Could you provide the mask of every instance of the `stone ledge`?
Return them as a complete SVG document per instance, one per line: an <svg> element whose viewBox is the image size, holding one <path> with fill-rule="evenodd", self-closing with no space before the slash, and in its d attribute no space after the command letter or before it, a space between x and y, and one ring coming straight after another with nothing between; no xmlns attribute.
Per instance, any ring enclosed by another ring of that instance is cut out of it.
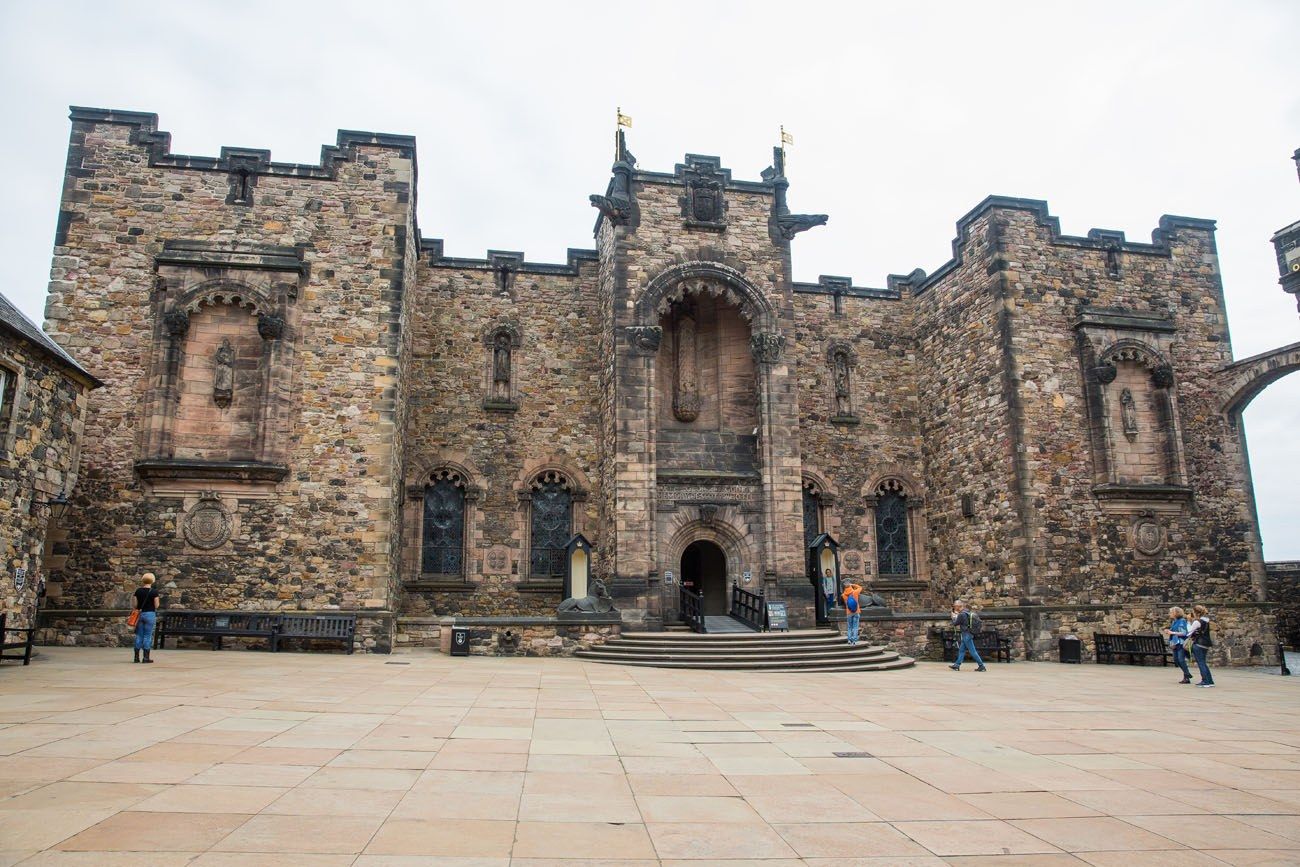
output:
<svg viewBox="0 0 1300 867"><path fill-rule="evenodd" d="M514 625L521 626L540 626L553 625L558 626L613 625L622 623L621 614L617 611L601 614L587 614L540 616L530 615L508 616L444 616L438 620L441 625L451 627L500 626Z"/></svg>
<svg viewBox="0 0 1300 867"><path fill-rule="evenodd" d="M287 465L255 461L214 461L166 458L154 458L135 461L134 468L142 480L198 480L202 479L259 482L278 482L287 477L289 470Z"/></svg>

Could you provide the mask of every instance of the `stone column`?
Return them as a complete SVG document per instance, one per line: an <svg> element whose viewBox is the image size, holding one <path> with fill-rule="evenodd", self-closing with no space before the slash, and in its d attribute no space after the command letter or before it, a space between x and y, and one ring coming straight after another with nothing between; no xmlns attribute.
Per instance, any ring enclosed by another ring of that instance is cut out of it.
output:
<svg viewBox="0 0 1300 867"><path fill-rule="evenodd" d="M789 365L783 359L785 337L779 331L757 332L751 338L751 350L755 361L759 395L759 456L761 463L764 515L764 578L771 598L787 600L792 627L812 626L815 617L811 592L807 587L803 558L801 464L798 435L795 379Z"/></svg>

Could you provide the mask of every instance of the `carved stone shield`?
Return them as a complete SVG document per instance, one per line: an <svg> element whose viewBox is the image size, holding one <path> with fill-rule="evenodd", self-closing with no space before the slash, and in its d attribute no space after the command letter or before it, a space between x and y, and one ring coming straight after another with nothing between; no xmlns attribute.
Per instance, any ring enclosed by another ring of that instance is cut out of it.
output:
<svg viewBox="0 0 1300 867"><path fill-rule="evenodd" d="M232 529L232 521L221 502L214 496L205 496L186 516L183 523L183 531L186 541L195 548L203 550L212 550L220 547L230 540Z"/></svg>
<svg viewBox="0 0 1300 867"><path fill-rule="evenodd" d="M719 192L714 184L704 183L697 183L693 188L692 215L694 219L703 222L716 222L719 218Z"/></svg>

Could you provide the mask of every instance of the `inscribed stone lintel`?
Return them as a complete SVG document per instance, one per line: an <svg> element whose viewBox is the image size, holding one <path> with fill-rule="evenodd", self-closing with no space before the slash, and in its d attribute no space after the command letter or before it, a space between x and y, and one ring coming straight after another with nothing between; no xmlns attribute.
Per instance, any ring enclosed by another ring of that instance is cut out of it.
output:
<svg viewBox="0 0 1300 867"><path fill-rule="evenodd" d="M1114 514L1135 514L1146 512L1161 514L1180 514L1186 509L1192 498L1192 491L1189 487L1173 485L1138 485L1105 484L1093 486L1092 492L1102 510Z"/></svg>

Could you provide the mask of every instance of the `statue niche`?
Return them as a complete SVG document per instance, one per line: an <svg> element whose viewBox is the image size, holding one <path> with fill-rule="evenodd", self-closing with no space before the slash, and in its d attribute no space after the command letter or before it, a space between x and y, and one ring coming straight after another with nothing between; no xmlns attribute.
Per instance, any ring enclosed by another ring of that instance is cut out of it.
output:
<svg viewBox="0 0 1300 867"><path fill-rule="evenodd" d="M492 400L503 401L510 401L511 367L511 355L510 336L504 332L499 332L494 337L493 364Z"/></svg>
<svg viewBox="0 0 1300 867"><path fill-rule="evenodd" d="M515 375L516 350L521 346L521 335L516 325L508 322L496 325L484 334L483 341L486 356L483 406L486 410L513 412L519 408L519 390Z"/></svg>
<svg viewBox="0 0 1300 867"><path fill-rule="evenodd" d="M232 401L234 384L234 350L228 338L223 340L214 355L213 388L213 402L222 409L229 407Z"/></svg>
<svg viewBox="0 0 1300 867"><path fill-rule="evenodd" d="M694 307L688 301L676 306L674 311L675 361L673 396L673 412L678 421L691 422L698 418L701 406L697 357L697 322Z"/></svg>

